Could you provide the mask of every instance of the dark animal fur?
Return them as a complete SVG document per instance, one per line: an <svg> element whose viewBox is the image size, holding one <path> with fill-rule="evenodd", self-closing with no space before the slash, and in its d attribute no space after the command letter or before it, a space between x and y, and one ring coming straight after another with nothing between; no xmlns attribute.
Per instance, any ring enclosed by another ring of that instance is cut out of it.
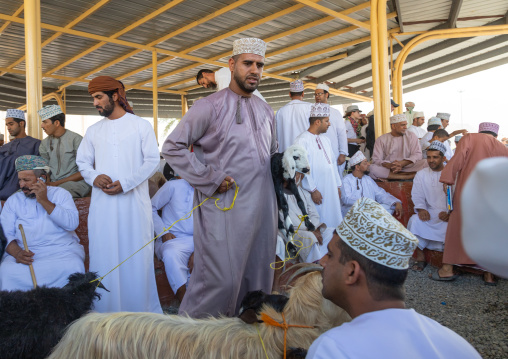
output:
<svg viewBox="0 0 508 359"><path fill-rule="evenodd" d="M241 307L239 317L241 319L246 323L251 324L258 321L257 317L260 313L263 305L267 304L274 308L277 312L282 313L289 299L286 295L277 295L267 294L260 290L256 291L251 291L246 294L243 299L241 303Z"/></svg>
<svg viewBox="0 0 508 359"><path fill-rule="evenodd" d="M286 351L286 359L302 359L306 358L307 352L307 350L303 348L288 348Z"/></svg>
<svg viewBox="0 0 508 359"><path fill-rule="evenodd" d="M7 243L6 237L5 237L2 226L0 224L0 263L3 256Z"/></svg>
<svg viewBox="0 0 508 359"><path fill-rule="evenodd" d="M97 274L93 272L85 273L75 273L69 276L69 283L62 288L49 288L44 286L28 291L0 291L0 358L46 358L62 337L65 329L68 325L90 311L93 306L93 300L101 296L95 292L98 282L90 283L90 281L97 278Z"/></svg>

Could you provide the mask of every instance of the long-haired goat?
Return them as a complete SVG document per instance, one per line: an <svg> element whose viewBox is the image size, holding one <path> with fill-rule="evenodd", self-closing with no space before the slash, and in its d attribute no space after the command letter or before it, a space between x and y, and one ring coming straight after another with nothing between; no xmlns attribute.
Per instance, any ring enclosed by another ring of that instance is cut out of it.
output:
<svg viewBox="0 0 508 359"><path fill-rule="evenodd" d="M303 215L307 214L305 205L299 193L295 180L296 171L307 174L310 170L306 149L300 146L294 145L288 148L282 153L276 153L271 158L271 170L276 196L278 208L283 213L284 223L279 217L278 226L279 229L286 229L286 237L290 232L294 234L294 228L289 216L289 206L283 194L283 186L285 181L289 182L287 188L294 194L297 201L298 206L301 210ZM305 217L305 225L309 231L314 231L315 228L308 217Z"/></svg>
<svg viewBox="0 0 508 359"><path fill-rule="evenodd" d="M45 358L62 337L67 326L74 321L91 310L93 306L93 300L101 296L96 292L97 282L89 283L97 277L96 273L90 272L86 273L74 273L69 276L69 282L62 288L50 288L43 286L27 291L0 291L0 358Z"/></svg>
<svg viewBox="0 0 508 359"><path fill-rule="evenodd" d="M165 315L150 313L133 313L122 312L111 314L90 313L71 325L49 359L88 358L104 359L109 358L148 358L185 359L195 358L206 359L249 358L266 358L260 338L261 337L265 345L268 358L282 358L284 345L284 330L265 323L248 324L237 318L222 318L193 319L185 316ZM312 326L313 328L289 327L287 334L287 348L308 347L323 332L350 320L346 312L324 298L321 293L322 285L320 273L314 271L297 279L293 288L289 289L289 299L283 311L287 324ZM264 304L260 311L282 324L282 314L268 304Z"/></svg>

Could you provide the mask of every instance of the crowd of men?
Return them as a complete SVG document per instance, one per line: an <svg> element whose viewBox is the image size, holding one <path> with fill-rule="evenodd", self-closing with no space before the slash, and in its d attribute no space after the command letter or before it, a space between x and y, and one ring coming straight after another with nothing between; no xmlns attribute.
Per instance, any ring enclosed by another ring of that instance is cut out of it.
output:
<svg viewBox="0 0 508 359"><path fill-rule="evenodd" d="M255 289L270 293L275 279L271 263L286 260L285 244L292 239L277 226L279 216L270 167L271 155L295 146L306 154L310 167L310 173L295 172L295 182L313 228L302 223L296 238L304 242L298 260L323 264L323 295L346 310L354 321L326 333L315 342L309 353L311 358L366 357L359 339L380 343L378 351L392 353L395 349L393 332L406 333L410 329L419 331L421 340L405 337L406 350L449 357L478 358L476 351L457 334L405 307L403 287L413 252L417 260L411 269L419 271L426 265L423 249L444 251L444 264L431 278L445 282L457 278L452 265L475 265L462 248L460 197L466 179L480 159L508 155L508 149L496 139L500 126L489 122L481 123L478 133L469 134L464 130L447 133L451 114L439 113L424 128L425 116L412 102L406 103L407 112L390 117L391 131L375 139L373 114L364 115L355 104L348 107L344 116L329 104L330 88L326 83L316 86L313 103L304 101L305 86L300 79L290 83L289 93L291 101L275 113L257 90L263 71L266 44L258 38L236 39L228 67L218 71L202 70L195 76L199 85L219 90L195 103L162 145L163 162L170 166L176 178L163 184L150 200L147 181L163 166L151 123L133 114L122 83L108 76L95 77L87 88L102 119L89 128L84 137L65 129L65 115L59 106L47 106L38 111L47 137L41 141L26 135L26 122L23 111L7 110L6 125L13 140L0 147L0 195L5 202L0 218L8 243L0 268L0 290L30 289L32 285L27 266L32 263L39 285L63 286L69 273L84 271L84 252L74 231L78 224L78 212L72 199L91 195L88 223L90 269L105 277L101 281L108 290L94 305L99 312L145 311L162 313L155 282L153 262L154 252L164 263L171 288L181 302L180 314L200 317L237 314L244 294ZM403 214L402 201L380 188L378 181L413 180L412 197L416 211L405 228L394 216ZM285 182L284 194L292 223L298 225L304 212ZM24 227L29 251L23 250L20 224ZM496 284L493 276L486 272L485 283ZM449 139L456 137L456 151L450 149ZM446 190L455 191L448 199Z"/></svg>

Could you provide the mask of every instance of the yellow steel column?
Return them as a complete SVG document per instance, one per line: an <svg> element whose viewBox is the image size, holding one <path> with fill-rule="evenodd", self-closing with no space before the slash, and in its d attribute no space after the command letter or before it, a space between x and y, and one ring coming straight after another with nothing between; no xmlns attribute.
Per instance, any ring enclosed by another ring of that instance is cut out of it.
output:
<svg viewBox="0 0 508 359"><path fill-rule="evenodd" d="M372 72L373 93L374 105L375 134L376 138L383 134L382 121L382 111L380 87L379 68L378 31L378 0L371 0L371 13L370 17L371 31L371 50Z"/></svg>
<svg viewBox="0 0 508 359"><path fill-rule="evenodd" d="M39 124L39 120L37 111L42 107L42 74L41 51L41 32L40 9L40 0L24 0L24 25L25 29L26 79L27 123L28 135L42 140L42 130Z"/></svg>
<svg viewBox="0 0 508 359"><path fill-rule="evenodd" d="M380 84L379 84L381 107L382 113L383 133L386 133L390 131L390 125L389 120L391 111L390 100L390 88L388 68L388 42L387 19L387 14L386 10L387 4L387 0L378 0L377 9L377 13L378 19L377 23L378 27L377 31L378 39L378 56L379 76Z"/></svg>
<svg viewBox="0 0 508 359"><path fill-rule="evenodd" d="M157 141L158 143L158 100L157 71L157 52L153 50L152 55L152 72L153 76L152 80L153 96L153 122L154 130Z"/></svg>
<svg viewBox="0 0 508 359"><path fill-rule="evenodd" d="M188 108L187 97L185 95L181 95L182 111L182 119L188 110Z"/></svg>

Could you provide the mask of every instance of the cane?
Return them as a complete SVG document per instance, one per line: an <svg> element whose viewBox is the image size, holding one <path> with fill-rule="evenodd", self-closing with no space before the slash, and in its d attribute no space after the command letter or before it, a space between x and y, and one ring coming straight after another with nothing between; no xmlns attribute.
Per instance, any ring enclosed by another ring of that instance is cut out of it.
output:
<svg viewBox="0 0 508 359"><path fill-rule="evenodd" d="M20 230L24 246L25 251L27 252L29 251L25 235L24 230L22 224L19 224L19 230ZM34 270L32 264L29 264L29 267L33 283L35 289L37 287L37 283Z"/></svg>

